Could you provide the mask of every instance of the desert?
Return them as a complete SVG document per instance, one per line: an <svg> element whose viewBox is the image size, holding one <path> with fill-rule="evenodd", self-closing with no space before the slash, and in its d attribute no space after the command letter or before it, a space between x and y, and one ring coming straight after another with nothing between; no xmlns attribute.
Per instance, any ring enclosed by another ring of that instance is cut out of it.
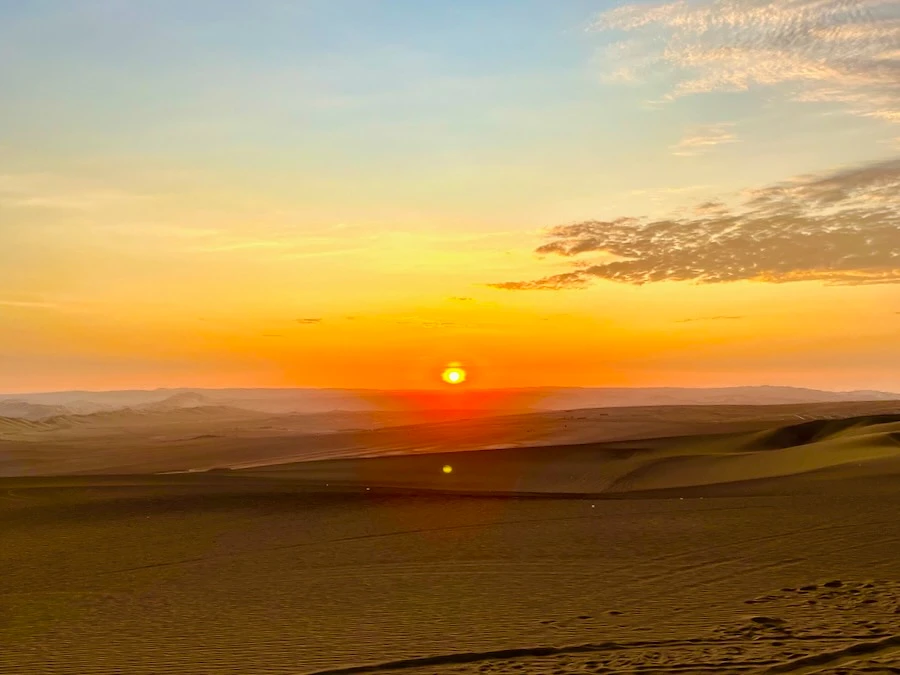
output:
<svg viewBox="0 0 900 675"><path fill-rule="evenodd" d="M251 411L203 407L154 412L142 428L131 410L87 422L47 421L42 431L5 419L0 486L2 637L1 670L12 673L509 673L891 673L900 668L900 530L895 516L900 508L900 408L895 400L755 406L687 406L544 411L347 431L328 427L301 426L290 414L278 424Z"/></svg>

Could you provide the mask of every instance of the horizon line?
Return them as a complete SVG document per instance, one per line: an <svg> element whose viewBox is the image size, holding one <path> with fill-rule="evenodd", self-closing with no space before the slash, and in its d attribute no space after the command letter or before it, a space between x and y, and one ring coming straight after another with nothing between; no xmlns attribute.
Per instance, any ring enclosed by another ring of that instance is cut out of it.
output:
<svg viewBox="0 0 900 675"><path fill-rule="evenodd" d="M0 392L0 397L41 395L48 394L72 394L76 393L93 394L136 392L202 391L217 392L233 390L258 391L296 391L389 393L396 392L415 393L464 392L468 391L489 392L498 392L556 390L676 390L689 391L743 389L777 389L800 390L831 393L856 393L867 392L900 396L900 391L895 391L862 387L849 389L841 388L836 389L794 385L766 384L746 384L741 385L707 386L684 386L662 385L633 386L589 385L540 385L520 387L503 387L453 386L422 388L392 388L348 387L267 387L239 386L223 387L179 386L140 388L106 389L62 389L48 390L8 391Z"/></svg>

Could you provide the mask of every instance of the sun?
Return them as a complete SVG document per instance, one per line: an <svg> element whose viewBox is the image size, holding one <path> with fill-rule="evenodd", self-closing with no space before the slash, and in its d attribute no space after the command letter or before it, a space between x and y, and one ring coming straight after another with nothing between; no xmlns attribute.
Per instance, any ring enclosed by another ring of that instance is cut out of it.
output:
<svg viewBox="0 0 900 675"><path fill-rule="evenodd" d="M448 384L455 385L463 383L466 379L466 370L458 363L450 363L444 370L442 374L442 380Z"/></svg>

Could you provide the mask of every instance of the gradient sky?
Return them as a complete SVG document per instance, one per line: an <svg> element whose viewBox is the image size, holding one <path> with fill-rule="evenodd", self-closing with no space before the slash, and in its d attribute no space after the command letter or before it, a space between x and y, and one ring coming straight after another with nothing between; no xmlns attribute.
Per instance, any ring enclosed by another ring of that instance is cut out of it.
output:
<svg viewBox="0 0 900 675"><path fill-rule="evenodd" d="M900 1L728 1L620 4L582 0L0 0L0 392L171 386L309 386L410 388L437 386L445 362L468 364L472 386L596 385L601 386L788 384L835 389L900 387Z"/></svg>

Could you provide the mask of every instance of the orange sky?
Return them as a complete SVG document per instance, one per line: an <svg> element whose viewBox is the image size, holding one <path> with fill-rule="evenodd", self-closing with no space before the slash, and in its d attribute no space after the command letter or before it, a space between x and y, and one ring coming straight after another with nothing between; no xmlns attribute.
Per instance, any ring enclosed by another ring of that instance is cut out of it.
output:
<svg viewBox="0 0 900 675"><path fill-rule="evenodd" d="M5 351L17 350L0 375L0 388L8 391L69 388L95 389L170 386L307 386L383 388L440 388L440 372L449 361L463 361L470 376L466 386L486 388L553 385L642 386L702 386L776 383L825 387L890 387L898 371L885 366L896 362L895 341L900 330L900 315L885 313L893 289L883 286L824 288L816 283L794 284L789 290L784 286L750 282L701 288L677 283L632 287L605 282L590 289L517 295L490 289L469 289L473 295L416 300L414 294L351 316L349 307L309 314L290 292L277 299L267 292L268 306L239 305L230 310L208 307L201 317L169 300L127 305L87 303L68 310L38 306L6 307L4 315L14 328L3 333Z"/></svg>
<svg viewBox="0 0 900 675"><path fill-rule="evenodd" d="M897 159L900 100L884 39L897 26L892 3L878 3L865 18L834 9L824 32L813 3L707 1L670 4L657 11L629 2L479 2L379 3L292 3L264 0L223 10L219 2L188 3L0 3L0 43L14 68L0 69L5 114L0 121L0 392L171 386L441 387L440 372L452 360L468 365L471 387L791 384L824 388L900 388L900 163ZM723 49L737 39L747 52L723 61ZM702 28L723 17L729 36Z"/></svg>

